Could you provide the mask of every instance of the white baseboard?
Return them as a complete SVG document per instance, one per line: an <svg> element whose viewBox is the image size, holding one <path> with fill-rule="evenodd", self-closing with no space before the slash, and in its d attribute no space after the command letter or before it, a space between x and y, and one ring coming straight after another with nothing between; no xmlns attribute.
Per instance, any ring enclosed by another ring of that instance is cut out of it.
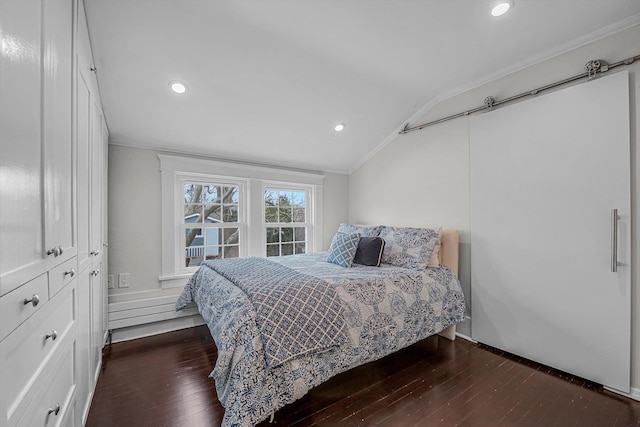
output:
<svg viewBox="0 0 640 427"><path fill-rule="evenodd" d="M205 324L202 318L198 313L197 315L188 316L140 325L136 325L112 330L112 342L119 342L156 335L159 334L197 326Z"/></svg>
<svg viewBox="0 0 640 427"><path fill-rule="evenodd" d="M112 334L111 338L112 342L118 342L201 325L204 323L195 306L191 305L179 311L174 310L178 295L169 295L167 296L139 299L130 301L109 303L109 318L108 327Z"/></svg>
<svg viewBox="0 0 640 427"><path fill-rule="evenodd" d="M457 332L456 331L456 336L460 338L475 344L478 344L478 342L474 340L470 337L464 334Z"/></svg>
<svg viewBox="0 0 640 427"><path fill-rule="evenodd" d="M635 400L640 401L640 389L631 387L630 392L628 393L612 388L605 386L604 387L605 389L612 392L629 398Z"/></svg>

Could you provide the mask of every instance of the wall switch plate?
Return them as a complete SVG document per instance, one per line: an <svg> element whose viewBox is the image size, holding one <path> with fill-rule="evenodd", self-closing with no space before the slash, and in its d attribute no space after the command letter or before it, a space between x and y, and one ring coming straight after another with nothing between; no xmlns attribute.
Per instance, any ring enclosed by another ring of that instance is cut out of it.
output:
<svg viewBox="0 0 640 427"><path fill-rule="evenodd" d="M120 273L118 276L118 287L121 288L128 288L130 285L130 273Z"/></svg>
<svg viewBox="0 0 640 427"><path fill-rule="evenodd" d="M113 274L109 274L108 276L108 280L107 285L108 285L108 289L113 289L114 287L114 276Z"/></svg>

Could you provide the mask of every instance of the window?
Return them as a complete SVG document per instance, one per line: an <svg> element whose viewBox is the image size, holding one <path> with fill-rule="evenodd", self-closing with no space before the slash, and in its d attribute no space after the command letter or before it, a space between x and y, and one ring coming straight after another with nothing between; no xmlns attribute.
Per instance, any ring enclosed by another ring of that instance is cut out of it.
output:
<svg viewBox="0 0 640 427"><path fill-rule="evenodd" d="M183 183L184 193L183 207L184 217L182 224L185 240L184 244L185 262L184 267L198 267L204 260L220 258L235 258L239 256L240 235L239 206L241 187L237 185L231 185L220 183L211 183L195 182L188 180Z"/></svg>
<svg viewBox="0 0 640 427"><path fill-rule="evenodd" d="M266 229L266 256L279 256L306 253L307 249L307 230L312 226L307 220L307 202L308 198L307 191L296 189L281 189L269 188L264 191L264 214Z"/></svg>
<svg viewBox="0 0 640 427"><path fill-rule="evenodd" d="M182 287L201 263L209 259L256 256L275 256L318 251L322 246L322 184L324 176L319 174L215 160L159 154L162 184L162 274L159 278L163 288Z"/></svg>

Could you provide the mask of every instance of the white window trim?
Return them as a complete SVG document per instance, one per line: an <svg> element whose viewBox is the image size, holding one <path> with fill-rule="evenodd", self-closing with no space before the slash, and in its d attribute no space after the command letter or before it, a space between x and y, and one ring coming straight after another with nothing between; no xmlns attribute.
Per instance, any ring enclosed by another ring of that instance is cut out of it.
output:
<svg viewBox="0 0 640 427"><path fill-rule="evenodd" d="M195 180L215 180L232 183L243 182L244 216L243 241L241 245L241 256L266 256L266 238L264 216L264 188L276 186L305 189L309 193L310 213L313 231L308 238L310 252L320 250L322 239L322 200L324 175L315 173L297 171L272 167L207 159L158 154L160 161L162 200L162 271L159 279L163 289L184 286L193 273L181 271L178 267L181 258L175 248L179 246L180 226L176 219L181 218L183 206L179 201L178 195L183 194L183 189L178 188L180 182L191 177Z"/></svg>

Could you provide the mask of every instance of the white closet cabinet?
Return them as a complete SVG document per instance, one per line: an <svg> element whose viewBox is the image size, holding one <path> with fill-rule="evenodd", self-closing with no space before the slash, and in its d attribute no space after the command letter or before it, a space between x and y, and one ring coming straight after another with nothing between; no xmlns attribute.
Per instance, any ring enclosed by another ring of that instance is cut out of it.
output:
<svg viewBox="0 0 640 427"><path fill-rule="evenodd" d="M76 419L74 402L76 394L75 367L77 332L77 257L75 229L75 164L72 128L73 46L73 0L35 1L3 0L0 4L0 145L0 358L0 426L55 426Z"/></svg>
<svg viewBox="0 0 640 427"><path fill-rule="evenodd" d="M104 271L107 247L106 238L106 215L102 214L106 207L106 169L105 157L107 146L107 131L103 115L83 5L81 0L78 5L76 56L76 126L78 151L78 186L77 191L78 211L79 317L78 353L77 372L78 376L77 423L83 426L87 417L101 365L102 348L105 341L104 305L106 304L106 275Z"/></svg>
<svg viewBox="0 0 640 427"><path fill-rule="evenodd" d="M3 52L0 61L0 196L0 223L2 227L2 242L0 246L0 294L5 294L56 265L75 257L76 251L74 235L73 210L74 169L72 137L72 0L28 1L7 0L0 3L0 20Z"/></svg>
<svg viewBox="0 0 640 427"><path fill-rule="evenodd" d="M0 0L0 170L0 427L29 426L61 426L84 425L101 362L101 352L104 341L104 309L106 289L104 265L106 205L106 125L102 112L95 74L90 71L92 59L82 0Z"/></svg>

